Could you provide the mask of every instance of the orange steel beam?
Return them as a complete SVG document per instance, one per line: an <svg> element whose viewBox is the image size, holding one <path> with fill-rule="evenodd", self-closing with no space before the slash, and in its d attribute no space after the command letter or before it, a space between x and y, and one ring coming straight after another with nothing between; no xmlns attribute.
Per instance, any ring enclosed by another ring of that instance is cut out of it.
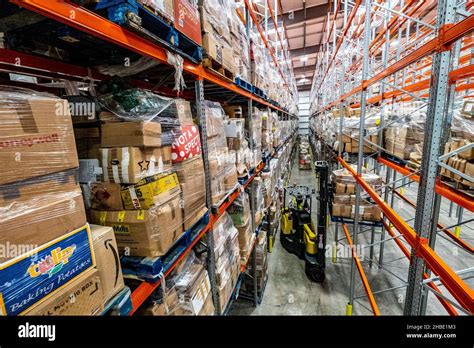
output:
<svg viewBox="0 0 474 348"><path fill-rule="evenodd" d="M393 28L389 29L389 34L390 36L394 34L402 25L406 23L407 19L408 18L404 17L401 18L397 16L396 16L392 19L394 19L396 24ZM421 1L417 1L415 5L407 14L408 16L412 16L423 6L428 4L430 2ZM385 41L384 37L379 41L373 40L377 42L377 43L373 48L374 53ZM409 8L407 6L407 8L405 10Z"/></svg>
<svg viewBox="0 0 474 348"><path fill-rule="evenodd" d="M347 239L348 243L351 248L352 252L352 256L354 260L362 282L363 286L368 297L368 299L374 315L379 317L380 313L377 305L372 291L361 263L358 257L355 249L348 229L346 224L342 224L342 227Z"/></svg>
<svg viewBox="0 0 474 348"><path fill-rule="evenodd" d="M240 190L235 190L225 203L220 206L216 214L211 214L209 223L199 234L191 244L169 268L162 278L155 283L143 282L132 292L132 299L133 309L130 315L132 315L146 300L157 288L161 283L162 279L167 277L174 269L178 264L190 251L203 235L211 229L215 223L227 209L232 204L242 191ZM265 166L264 162L259 164L253 176L245 183L244 188L262 171Z"/></svg>
<svg viewBox="0 0 474 348"><path fill-rule="evenodd" d="M373 46L377 44L378 40L381 40L379 44L383 44L385 41L384 36L387 30L391 29L392 26L395 25L398 20L398 16L394 16L389 22L385 28L379 33L371 43L369 46L370 53L372 50ZM405 13L405 11L417 0L409 0L400 11L400 12Z"/></svg>
<svg viewBox="0 0 474 348"><path fill-rule="evenodd" d="M368 194L381 209L386 217L404 237L413 249L417 256L422 258L425 262L428 268L432 270L440 279L440 280L462 307L474 314L474 292L427 244L427 240L420 238L412 228L385 202L369 184L362 179L351 166L340 157L337 157L338 161L349 171L356 181Z"/></svg>
<svg viewBox="0 0 474 348"><path fill-rule="evenodd" d="M10 0L12 3L53 19L104 40L108 41L159 61L167 65L167 50L162 47L147 40L96 14L78 5L60 0ZM203 78L217 85L276 110L284 112L285 111L260 98L230 82L221 78L218 74L214 73L200 65L184 59L183 70L193 75L197 78ZM74 13L74 20L71 19L71 13Z"/></svg>
<svg viewBox="0 0 474 348"><path fill-rule="evenodd" d="M289 86L284 76L281 71L278 63L274 55L274 51L273 47L270 47L261 28L253 10L250 5L249 0L244 0L244 2L251 17L265 45L265 46L270 53L271 56L276 68L277 68L286 86Z"/></svg>
<svg viewBox="0 0 474 348"><path fill-rule="evenodd" d="M132 305L132 310L129 314L129 316L133 315L136 311L149 297L160 285L163 279L167 277L184 258L204 235L208 232L216 221L211 214L210 220L208 224L185 250L169 268L164 274L158 281L154 283L150 283L145 281L140 284L132 293L131 297Z"/></svg>
<svg viewBox="0 0 474 348"><path fill-rule="evenodd" d="M469 196L451 188L438 180L437 180L435 189L436 193L442 196L466 209L474 213L474 200ZM410 175L410 179L414 181L419 182L420 180L420 176L415 174L409 169L405 167L396 164L388 160L381 157L378 157L377 161L382 164L387 166L395 170L405 176Z"/></svg>
<svg viewBox="0 0 474 348"><path fill-rule="evenodd" d="M355 0L355 3L347 20L346 26L345 27L340 38L337 43L335 51L330 60L327 68L321 80L318 90L319 91L330 68L342 44L343 40L347 33L358 9L361 4L362 0Z"/></svg>
<svg viewBox="0 0 474 348"><path fill-rule="evenodd" d="M388 224L384 221L382 221L383 224L385 229L390 235L390 236L394 238L394 240L397 245L401 250L406 257L410 260L410 253L408 249L406 247L400 240L396 235ZM457 312L451 304L441 297L440 296L436 296L439 301L449 314L453 316L457 316L458 314ZM428 284L431 288L437 292L441 293L440 289L432 282L428 283ZM424 279L428 279L429 277L427 273L424 273L423 276Z"/></svg>
<svg viewBox="0 0 474 348"><path fill-rule="evenodd" d="M462 239L458 237L448 229L444 229L446 228L442 225L443 224L437 223L437 227L441 229L442 229L443 234L444 233L465 250L471 253L474 253L474 248L468 243ZM416 204L408 198L400 193L399 191L395 190L392 189L392 193L393 192L399 197L407 203L414 208L416 208Z"/></svg>
<svg viewBox="0 0 474 348"><path fill-rule="evenodd" d="M371 85L385 78L427 56L433 53L441 46L447 46L451 44L462 37L462 36L474 31L474 15L472 15L457 23L445 30L443 34L434 38L427 42L422 46L415 50L370 79L362 82L362 84L341 96L338 100L334 101L321 110L326 110L334 106L338 103L359 92Z"/></svg>

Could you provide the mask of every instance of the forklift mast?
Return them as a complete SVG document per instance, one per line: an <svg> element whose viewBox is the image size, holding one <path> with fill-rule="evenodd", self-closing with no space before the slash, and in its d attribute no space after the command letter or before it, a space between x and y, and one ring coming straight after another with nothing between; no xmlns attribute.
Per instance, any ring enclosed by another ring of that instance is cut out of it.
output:
<svg viewBox="0 0 474 348"><path fill-rule="evenodd" d="M328 225L328 215L329 191L329 182L328 178L329 170L328 161L315 161L315 170L317 178L319 178L319 207L317 223L317 249L318 251L316 255L317 262L320 266L325 267L325 257L326 237Z"/></svg>

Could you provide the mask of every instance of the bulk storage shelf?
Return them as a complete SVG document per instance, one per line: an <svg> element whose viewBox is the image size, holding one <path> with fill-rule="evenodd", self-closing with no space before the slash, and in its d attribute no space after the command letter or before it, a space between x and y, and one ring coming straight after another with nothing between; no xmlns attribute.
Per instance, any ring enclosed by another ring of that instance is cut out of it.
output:
<svg viewBox="0 0 474 348"><path fill-rule="evenodd" d="M235 103L246 103L261 108L268 108L278 113L283 119L298 118L279 106L273 101L266 101L234 83L220 77L202 66L184 58L183 67L183 76L189 88L180 93L173 91L174 81L170 81L175 70L168 62L168 53L166 49L135 34L126 30L104 18L97 15L76 4L59 0L11 0L10 2L17 5L104 41L107 45L111 44L128 50L143 57L149 57L161 63L158 75L163 76L163 79L153 80L147 75L138 75L131 81L134 87L156 91L165 96L174 97L178 96L190 100L196 100L202 105L204 98L204 93L210 100L221 101L231 101ZM0 47L0 70L12 72L35 77L82 82L95 83L110 78L93 69L48 58L6 49ZM206 233L212 230L212 226L219 217L242 191L236 190L225 203L221 205L215 214L211 214L209 221L183 251L174 257L171 264L167 264L163 276L166 277ZM159 285L160 281L154 283L142 282L132 293L131 298L133 307L130 312L131 316ZM8 80L8 84L55 92L54 88L32 84L16 83ZM243 186L247 187L264 167L263 162ZM205 126L201 136L205 139ZM204 139L202 149L206 148ZM200 120L202 124L202 114Z"/></svg>
<svg viewBox="0 0 474 348"><path fill-rule="evenodd" d="M431 149L439 149L442 140L432 137L431 129L439 129L446 126L439 115L445 107L452 107L455 93L474 88L470 78L474 77L473 53L459 57L459 53L472 48L472 37L467 36L474 30L473 1L457 3L451 0L438 0L438 15L427 25L415 17L421 8L426 12L431 3L407 0L398 11L387 9L387 4L382 1L357 0L350 3L346 0L338 0L336 6L343 5L344 17L343 28L339 31L334 28L334 46L326 44L318 60L316 69L322 69L321 75L316 70L311 93L313 118L335 107L360 107L364 116L368 104L396 102L429 97L431 102L439 106L429 110L424 144L430 144ZM405 307L405 315L425 314L427 297L422 297L422 288L432 291L450 315L457 315L457 309L470 314L474 313L474 292L436 253L428 244L429 234L424 227L416 233L342 158L337 157L338 163L352 174L356 181L382 209L385 218L384 227L407 258L411 259L411 263ZM420 183L421 204L412 204L416 209L415 226L425 221L431 222L429 218L433 214L433 223L437 223L441 196L472 212L473 198L439 181L431 168L437 168L437 157L431 153L422 160L430 163L425 168L430 168L423 178L399 163L379 156L376 164L387 166L387 173L391 170ZM425 282L430 277L421 271L424 263L436 275L456 302L444 296L433 282ZM363 54L358 56L350 67L346 66L345 55L355 54L346 49L346 44L363 41ZM443 231L457 244L465 250L472 253L472 247L451 233ZM396 73L404 73L407 68L416 75L402 82L396 80ZM348 310L351 315L354 298L354 272L351 276L351 285ZM370 65L376 59L382 59L381 69L369 76ZM396 41L398 30L397 57L389 57L389 45ZM374 9L382 20L378 25L384 24L381 31L370 27L375 21ZM344 76L355 76L360 72L362 77L360 82L345 81ZM370 287L364 287L375 315L373 296ZM430 80L425 72L431 65L437 78ZM433 24L439 25L439 31L419 30L419 25L434 28ZM359 15L359 23L355 24L356 13L363 3L364 13ZM401 235L412 248L412 255L399 239ZM381 83L380 91L368 93L368 89ZM404 30L410 45L400 44ZM329 158L333 158L334 150L325 143ZM364 154L359 153L357 166L362 167ZM363 134L363 122L360 122L359 134ZM381 258L385 240L381 237ZM449 60L454 60L454 69L449 67ZM354 98L360 94L360 102L354 102ZM356 257L351 267L358 267ZM416 30L405 30L411 24ZM356 244L358 233L354 233L354 244ZM402 234L397 236L391 226ZM360 226L357 216L356 230ZM383 49L387 50L381 54L376 52ZM422 94L427 88L432 92ZM420 44L420 38L427 41ZM342 78L337 78L339 70Z"/></svg>
<svg viewBox="0 0 474 348"><path fill-rule="evenodd" d="M167 53L166 49L122 28L118 25L78 5L60 0L9 0L14 4L45 16L103 40L125 48L140 55L157 60L165 66L169 66ZM72 75L78 78L89 78L96 79L93 73L89 73L87 68L75 67L57 61L1 49L0 62L9 65L8 70L32 75L33 70L39 69L47 77L66 78L60 74ZM212 72L201 65L184 58L183 71L190 75L193 79L207 81L211 86L219 87L221 91L231 92L235 95L251 100L261 105L282 113L290 117L295 117L283 109L261 98ZM161 88L170 94L174 94L172 90L168 88ZM71 20L71 13L75 14ZM44 64L48 60L50 64ZM62 72L58 75L56 71ZM182 96L186 98L185 92Z"/></svg>
<svg viewBox="0 0 474 348"><path fill-rule="evenodd" d="M196 236L185 250L177 256L171 264L167 265L163 265L164 272L162 277L154 283L147 282L142 282L132 293L132 299L133 309L130 314L131 315L135 312L158 287L161 283L162 279L167 277L184 257L189 253L199 240L212 228L214 224L222 215L241 193L265 167L264 163L260 163L260 165L254 170L254 174L238 189L235 190L228 198L228 199L217 208L210 217L209 222ZM281 148L293 138L289 137L278 147ZM246 267L242 266L242 272L244 272ZM251 249L254 250L255 242Z"/></svg>

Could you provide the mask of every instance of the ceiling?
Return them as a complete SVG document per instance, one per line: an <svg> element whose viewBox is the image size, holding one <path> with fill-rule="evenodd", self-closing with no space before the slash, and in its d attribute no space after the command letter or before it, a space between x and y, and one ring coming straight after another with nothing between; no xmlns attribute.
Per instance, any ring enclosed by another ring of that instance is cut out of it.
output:
<svg viewBox="0 0 474 348"><path fill-rule="evenodd" d="M327 0L280 0L283 13L283 18L286 29L292 64L297 84L298 90L310 90L315 68L317 51L319 52L321 44L325 38L323 34L326 20L328 14L329 6L333 7L334 3L329 4ZM343 24L341 18L338 22L338 28ZM269 2L274 4L274 0Z"/></svg>

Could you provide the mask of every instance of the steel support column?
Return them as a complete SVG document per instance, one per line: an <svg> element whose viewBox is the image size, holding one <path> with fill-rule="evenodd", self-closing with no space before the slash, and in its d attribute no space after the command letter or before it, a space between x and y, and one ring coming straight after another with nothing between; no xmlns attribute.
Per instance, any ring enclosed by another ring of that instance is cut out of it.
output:
<svg viewBox="0 0 474 348"><path fill-rule="evenodd" d="M418 243L427 243L431 233L431 222L434 207L436 178L438 170L438 160L441 141L444 114L447 103L447 90L449 82L449 71L451 55L450 49L433 53L431 80L431 85L427 116L423 149L423 157L421 168L422 175L418 192L414 229L419 237ZM416 245L412 248L408 281L408 286L406 294L404 311L404 315L421 315L421 303L423 288L422 282L425 264L423 259L418 256L418 246ZM437 27L439 31L445 24L454 22L456 0L439 0L438 7Z"/></svg>

